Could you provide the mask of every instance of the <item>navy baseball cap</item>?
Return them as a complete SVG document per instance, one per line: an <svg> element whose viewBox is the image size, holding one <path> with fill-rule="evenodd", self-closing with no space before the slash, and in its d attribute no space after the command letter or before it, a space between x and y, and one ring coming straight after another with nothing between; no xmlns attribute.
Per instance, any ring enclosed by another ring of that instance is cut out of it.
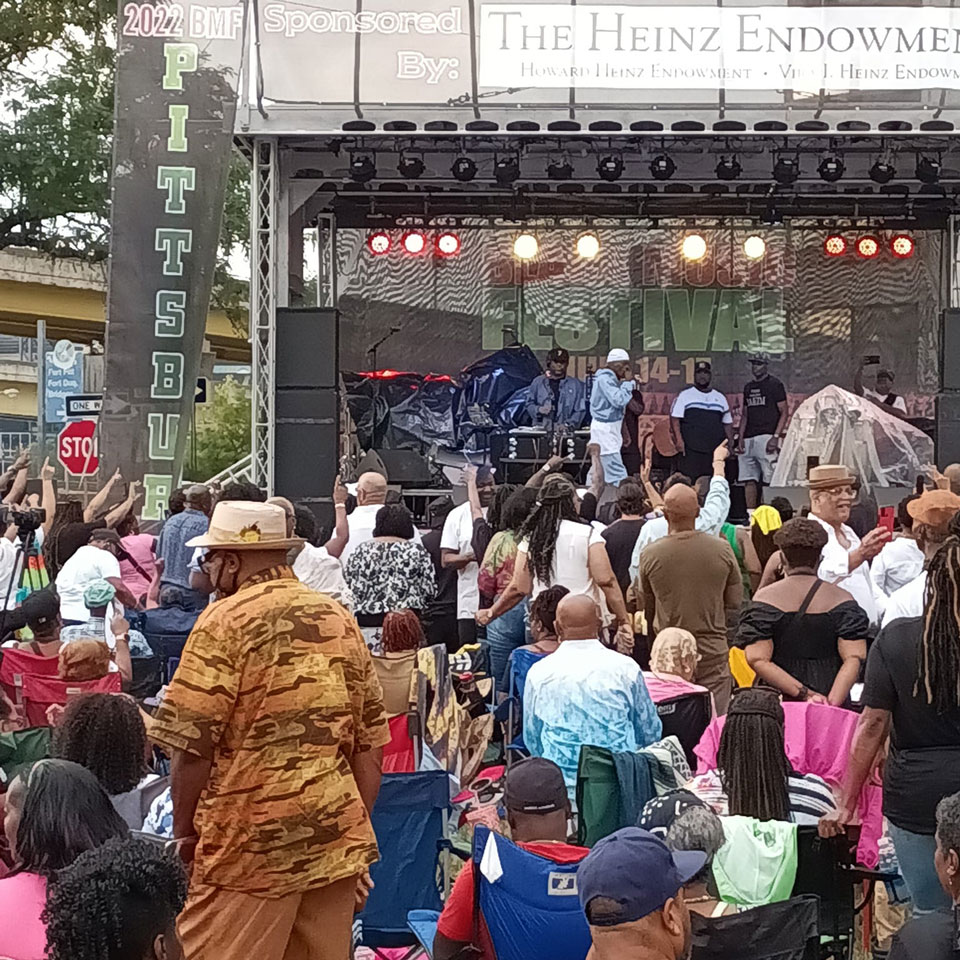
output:
<svg viewBox="0 0 960 960"><path fill-rule="evenodd" d="M580 901L590 924L596 926L614 926L639 920L657 911L703 868L707 858L705 853L698 851L670 851L662 841L647 831L637 827L625 827L599 841L583 861L576 874ZM588 910L594 898L602 898L618 905L618 909L604 909L601 916Z"/></svg>
<svg viewBox="0 0 960 960"><path fill-rule="evenodd" d="M712 366L710 362L705 360L695 362L694 371L697 372L712 372Z"/></svg>

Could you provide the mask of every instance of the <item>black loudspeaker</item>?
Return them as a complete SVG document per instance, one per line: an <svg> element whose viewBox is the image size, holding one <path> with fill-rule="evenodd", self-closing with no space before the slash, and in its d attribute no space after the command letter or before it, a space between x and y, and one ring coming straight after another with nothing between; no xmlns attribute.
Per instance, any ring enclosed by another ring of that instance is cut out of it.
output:
<svg viewBox="0 0 960 960"><path fill-rule="evenodd" d="M382 473L386 476L388 484L404 487L429 487L431 480L431 471L428 461L416 451L403 449L380 449L375 451L369 451L357 467L358 474L371 470Z"/></svg>
<svg viewBox="0 0 960 960"><path fill-rule="evenodd" d="M947 309L942 312L941 325L941 352L940 356L941 388L945 391L960 390L960 309Z"/></svg>
<svg viewBox="0 0 960 960"><path fill-rule="evenodd" d="M336 310L313 308L282 308L277 310L275 353L275 414L274 487L277 494L308 504L325 526L333 523L332 493L339 462L338 315Z"/></svg>
<svg viewBox="0 0 960 960"><path fill-rule="evenodd" d="M952 393L941 393L937 398L936 410L937 414L936 423L936 461L941 468L949 464L960 462L960 391Z"/></svg>

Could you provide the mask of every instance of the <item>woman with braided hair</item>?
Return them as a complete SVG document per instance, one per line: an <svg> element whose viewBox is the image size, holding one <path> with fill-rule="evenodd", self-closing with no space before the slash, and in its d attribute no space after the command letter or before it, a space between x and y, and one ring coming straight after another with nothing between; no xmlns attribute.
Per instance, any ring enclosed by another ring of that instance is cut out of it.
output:
<svg viewBox="0 0 960 960"><path fill-rule="evenodd" d="M762 688L746 688L735 694L730 703L717 754L717 769L695 777L685 787L711 806L719 816L732 815L813 825L835 808L832 791L827 783L817 775L795 773L786 754L784 739L784 713L779 697L774 691Z"/></svg>
<svg viewBox="0 0 960 960"><path fill-rule="evenodd" d="M960 543L956 526L927 564L923 616L898 618L885 625L869 650L862 698L863 710L857 726L837 814L821 822L820 834L832 837L854 821L860 789L876 767L889 734L891 748L883 773L883 811L888 821L901 872L912 899L914 916L950 907L951 901L939 884L934 865L937 803L960 789Z"/></svg>
<svg viewBox="0 0 960 960"><path fill-rule="evenodd" d="M534 597L551 586L562 585L572 593L592 596L600 607L604 622L615 621L618 650L629 653L633 645L633 633L624 598L610 564L601 528L585 522L578 515L576 491L570 479L561 473L547 476L539 490L536 505L523 525L512 579L492 607L478 612L477 621L484 626L513 608L529 595Z"/></svg>

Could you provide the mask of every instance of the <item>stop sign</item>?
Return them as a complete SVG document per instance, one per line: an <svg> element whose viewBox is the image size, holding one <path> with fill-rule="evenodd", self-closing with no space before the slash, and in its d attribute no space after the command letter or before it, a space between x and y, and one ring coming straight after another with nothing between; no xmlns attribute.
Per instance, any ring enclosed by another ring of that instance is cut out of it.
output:
<svg viewBox="0 0 960 960"><path fill-rule="evenodd" d="M73 475L82 476L95 474L99 467L98 446L96 434L97 420L77 420L68 423L58 435L58 456L66 471Z"/></svg>

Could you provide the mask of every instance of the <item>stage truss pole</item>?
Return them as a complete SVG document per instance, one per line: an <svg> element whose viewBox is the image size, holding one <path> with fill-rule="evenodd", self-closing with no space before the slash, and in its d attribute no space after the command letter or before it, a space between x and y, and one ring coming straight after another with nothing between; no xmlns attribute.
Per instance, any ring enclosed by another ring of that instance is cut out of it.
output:
<svg viewBox="0 0 960 960"><path fill-rule="evenodd" d="M948 241L949 247L950 280L949 303L952 308L960 308L960 217L950 216L949 221Z"/></svg>
<svg viewBox="0 0 960 960"><path fill-rule="evenodd" d="M251 207L251 235L250 331L252 362L252 480L272 496L275 435L275 330L277 299L277 266L276 257L278 181L278 139L271 137L256 137L252 142Z"/></svg>

